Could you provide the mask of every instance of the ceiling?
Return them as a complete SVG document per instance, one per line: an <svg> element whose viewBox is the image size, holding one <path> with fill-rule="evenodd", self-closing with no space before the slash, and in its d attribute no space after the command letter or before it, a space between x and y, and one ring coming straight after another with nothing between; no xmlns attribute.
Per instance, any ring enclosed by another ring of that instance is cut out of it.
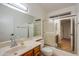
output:
<svg viewBox="0 0 79 59"><path fill-rule="evenodd" d="M49 12L53 11L64 8L75 5L75 3L41 3L37 4L40 5L45 11Z"/></svg>

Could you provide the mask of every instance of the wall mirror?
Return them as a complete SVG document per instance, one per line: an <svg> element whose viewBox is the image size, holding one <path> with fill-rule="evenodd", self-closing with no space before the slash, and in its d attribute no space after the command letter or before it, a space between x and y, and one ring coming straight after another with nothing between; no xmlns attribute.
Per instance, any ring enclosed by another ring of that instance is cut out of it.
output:
<svg viewBox="0 0 79 59"><path fill-rule="evenodd" d="M37 35L40 35L41 34L41 30L40 29L39 30L37 29L38 25L40 25L40 22L37 21L38 22L34 21L35 20L35 17L30 15L32 15L24 14L25 13L19 12L20 11L14 10L15 9L10 8L2 4L0 4L0 42L4 42L10 40L10 36L11 34L14 34L16 39L23 38L23 37L26 37L29 38L29 37L32 37ZM39 31L40 33L38 33ZM38 24L37 24L38 23ZM37 30L37 31L36 30ZM36 31L36 32L35 32Z"/></svg>
<svg viewBox="0 0 79 59"><path fill-rule="evenodd" d="M41 36L41 27L42 27L41 23L41 19L38 19L34 20L33 24L34 22L34 36Z"/></svg>

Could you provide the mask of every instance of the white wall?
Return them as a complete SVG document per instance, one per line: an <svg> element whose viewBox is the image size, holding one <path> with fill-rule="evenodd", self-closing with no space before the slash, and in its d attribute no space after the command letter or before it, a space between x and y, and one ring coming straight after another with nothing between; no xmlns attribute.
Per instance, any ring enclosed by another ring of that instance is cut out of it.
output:
<svg viewBox="0 0 79 59"><path fill-rule="evenodd" d="M79 21L79 4L77 4L77 25L76 23L77 27L77 53L79 56L79 23L78 25Z"/></svg>
<svg viewBox="0 0 79 59"><path fill-rule="evenodd" d="M70 7L69 7L61 9L55 11L51 11L51 12L47 14L47 18L48 17L60 14L68 12L72 11L71 12L72 15L76 14L76 6L72 6Z"/></svg>
<svg viewBox="0 0 79 59"><path fill-rule="evenodd" d="M45 10L42 9L41 6L37 5L39 4L28 3L27 6L29 9L29 14L35 16L35 17L44 19L45 15Z"/></svg>

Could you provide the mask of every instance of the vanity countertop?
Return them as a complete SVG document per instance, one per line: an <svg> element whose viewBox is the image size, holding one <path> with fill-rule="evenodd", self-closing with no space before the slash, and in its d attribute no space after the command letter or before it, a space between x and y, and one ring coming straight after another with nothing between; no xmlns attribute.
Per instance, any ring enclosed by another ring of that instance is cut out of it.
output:
<svg viewBox="0 0 79 59"><path fill-rule="evenodd" d="M17 43L22 41L26 41L27 39L27 41L30 40L35 40L36 41L42 39L42 36L36 36L32 38L27 38L25 37L16 39ZM0 42L0 50L2 48L10 45L10 41L6 41L4 42ZM19 39L19 40L18 41L18 39Z"/></svg>
<svg viewBox="0 0 79 59"><path fill-rule="evenodd" d="M33 37L32 39L29 39L29 38L20 38L19 41L16 42L18 43L18 46L15 47L12 47L11 49L9 45L10 44L10 41L3 42L0 44L0 46L4 46L0 48L0 56L2 55L2 56L7 55L7 56L18 56L22 54L25 52L29 51L29 50L33 49L35 47L42 44L41 43L36 41L39 40L43 38L41 36L35 36L35 37ZM10 53L6 51L12 50L12 51L14 51L14 48L16 48L16 47L20 46L18 51L14 52L13 53L10 51ZM24 46L21 45L22 40L25 43ZM20 48L22 48L20 49ZM35 42L34 41L35 41ZM8 42L8 43L7 42ZM29 43L30 42L30 43ZM34 43L33 42L34 42Z"/></svg>
<svg viewBox="0 0 79 59"><path fill-rule="evenodd" d="M21 40L27 41L25 40L35 40L36 41L41 39L42 41L42 36L35 36L31 38L25 38L27 37L21 38L19 38L19 42ZM18 40L17 38L16 40Z"/></svg>
<svg viewBox="0 0 79 59"><path fill-rule="evenodd" d="M36 42L35 43L31 45L31 43L27 46L26 47L27 44L22 46L20 45L16 46L16 47L10 48L10 46L7 46L1 49L0 50L0 55L5 56L19 56L24 53L28 51L41 44L42 43ZM19 50L15 51L14 51L17 46L18 48L20 46ZM8 50L12 49L11 50L11 51Z"/></svg>
<svg viewBox="0 0 79 59"><path fill-rule="evenodd" d="M36 36L32 38L37 41L38 40L42 40L42 36Z"/></svg>

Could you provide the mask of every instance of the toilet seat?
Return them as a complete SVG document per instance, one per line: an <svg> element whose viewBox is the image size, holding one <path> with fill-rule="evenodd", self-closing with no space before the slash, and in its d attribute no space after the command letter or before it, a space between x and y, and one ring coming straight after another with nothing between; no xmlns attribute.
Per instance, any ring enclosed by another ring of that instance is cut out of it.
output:
<svg viewBox="0 0 79 59"><path fill-rule="evenodd" d="M44 55L49 56L53 55L53 51L52 47L47 46L47 47L42 48L41 50Z"/></svg>

